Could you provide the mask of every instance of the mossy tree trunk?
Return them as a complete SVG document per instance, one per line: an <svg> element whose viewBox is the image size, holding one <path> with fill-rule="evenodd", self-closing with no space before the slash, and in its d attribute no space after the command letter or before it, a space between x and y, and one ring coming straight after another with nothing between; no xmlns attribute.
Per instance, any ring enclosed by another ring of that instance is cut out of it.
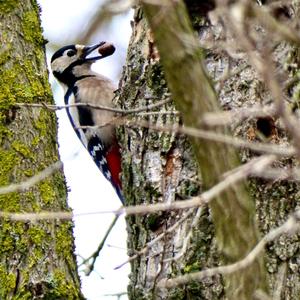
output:
<svg viewBox="0 0 300 300"><path fill-rule="evenodd" d="M209 208L198 209L187 211L165 212L143 216L128 216L129 239L128 243L129 255L134 255L136 250L142 250L148 243L187 215L187 220L181 223L153 246L148 251L131 262L132 272L130 278L129 299L225 299L232 280L238 281L239 272L235 276L223 278L219 275L173 289L161 289L156 286L160 280L230 262L242 257L249 251L249 247L242 248L240 253L229 253L222 247L235 238L217 233L218 228L225 218L212 222L213 217ZM129 126L120 129L121 142L127 153L123 155L123 179L126 204L131 205L145 203L168 202L185 199L198 194L207 186L207 182L216 182L219 178L206 178L202 168L206 168L209 163L199 166L204 179L199 178L196 160L201 149L193 149L187 138L178 135L152 131L145 127ZM215 8L215 1L185 1L195 29L203 44L214 45L205 52L205 64L210 76L215 80L221 77L229 64L232 75L220 82L223 87L218 94L219 105L228 110L247 107L256 103L265 104L270 103L270 94L261 77L255 69L251 67L246 55L235 55L213 46L228 33L221 24L208 19L208 12ZM154 42L155 35L150 30L143 12L140 7L135 10L133 30L118 97L120 105L127 109L147 105L171 96L162 70L160 56ZM296 266L299 261L299 235L288 237L284 236L268 246L264 267L268 274L268 287L265 286L265 277L257 277L257 283L250 282L250 288L259 289L272 296L280 294L280 299L298 299L300 295L299 271ZM250 180L247 186L253 200L244 206L256 204L256 224L262 236L283 222L299 205L299 184L285 180ZM260 125L265 119L247 118L233 126L234 133L250 141L261 141L262 135L266 134L265 141L272 143L286 143L288 139L278 120L271 118L269 134ZM299 66L298 50L285 42L278 44L273 53L278 69L288 70L286 75L294 79ZM180 116L168 113L174 110L174 105L170 103L156 110L156 114L135 116L136 122L145 121L159 126L181 124ZM229 299L251 299L256 290L250 290L245 293L231 290ZM279 10L278 20L282 21L282 15L294 18L296 9L289 6ZM155 15L159 29L163 27L161 18L170 18L162 4L160 14ZM180 254L185 238L191 231L192 236L184 255L176 258ZM275 163L277 167L295 167L295 161L291 159ZM240 153L243 163L251 159L255 154L246 150ZM185 68L178 65L173 71L175 77ZM262 266L257 264L251 272L255 273ZM233 36L232 44L238 45L238 40ZM194 44L191 44L191 56L194 52ZM191 225L194 221L198 224L191 230ZM200 114L199 121L195 126L201 127ZM177 28L173 28L174 34L178 32ZM298 90L292 86L289 91ZM207 161L213 157L208 154ZM224 159L220 153L220 162ZM211 205L212 212L216 204ZM240 286L249 286L247 282ZM162 60L166 54L161 53ZM265 30L257 31L265 34ZM225 150L221 146L221 154ZM147 10L147 16L152 15Z"/></svg>
<svg viewBox="0 0 300 300"><path fill-rule="evenodd" d="M16 108L15 104L21 102L28 103L39 102L52 103L53 99L48 81L48 76L45 57L45 42L42 36L39 17L39 8L36 1L24 0L26 1L0 1L0 39L1 43L0 62L0 185L4 186L25 180L54 163L58 158L55 114L44 109ZM1 218L0 223L0 299L82 299L76 265L72 232L72 222L63 220L21 221L13 221ZM66 190L63 174L59 171L53 175L24 192L0 195L0 210L4 212L38 212L43 210L50 211L64 211L69 210L66 201Z"/></svg>

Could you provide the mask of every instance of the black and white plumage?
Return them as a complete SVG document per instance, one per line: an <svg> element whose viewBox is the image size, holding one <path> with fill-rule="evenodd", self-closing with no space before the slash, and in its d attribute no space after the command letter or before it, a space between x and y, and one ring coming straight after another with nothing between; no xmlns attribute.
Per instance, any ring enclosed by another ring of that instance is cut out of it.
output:
<svg viewBox="0 0 300 300"><path fill-rule="evenodd" d="M115 87L109 79L91 70L91 65L97 60L106 56L104 55L89 57L92 52L106 43L103 42L93 46L73 45L66 46L60 49L52 55L51 64L52 72L64 89L64 101L66 105L78 104L79 103L113 107L112 98L113 100ZM104 110L92 109L86 106L72 106L66 108L67 113L71 123L77 135L92 157L94 161L107 180L109 180L115 189L122 203L124 202L121 190L121 184L119 176L121 171L121 163L119 147L115 133L115 128L111 123L115 114ZM99 126L91 128L84 128L84 126ZM114 48L113 51L109 52L108 55L113 54Z"/></svg>

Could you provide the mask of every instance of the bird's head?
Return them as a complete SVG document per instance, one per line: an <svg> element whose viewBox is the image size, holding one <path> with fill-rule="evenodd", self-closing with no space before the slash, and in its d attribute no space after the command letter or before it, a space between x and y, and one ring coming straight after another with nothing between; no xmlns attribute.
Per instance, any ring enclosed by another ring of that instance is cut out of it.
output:
<svg viewBox="0 0 300 300"><path fill-rule="evenodd" d="M114 50L113 45L113 51L107 55L103 55L89 56L94 50L98 49L101 55L100 47L106 44L105 42L101 42L97 44L92 46L78 45L71 45L65 46L60 49L54 53L51 59L51 68L54 76L61 82L68 85L74 83L76 79L82 76L89 75L91 65L96 61L107 56L112 54Z"/></svg>

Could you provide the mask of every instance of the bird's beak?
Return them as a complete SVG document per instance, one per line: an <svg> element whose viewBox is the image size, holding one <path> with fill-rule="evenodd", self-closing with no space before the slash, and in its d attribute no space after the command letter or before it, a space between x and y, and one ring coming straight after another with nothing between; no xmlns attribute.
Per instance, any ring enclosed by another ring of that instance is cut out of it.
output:
<svg viewBox="0 0 300 300"><path fill-rule="evenodd" d="M90 57L86 57L90 54L95 50L102 46L106 42L100 42L100 43L90 46L84 46L82 50L81 58L86 61L95 61L100 59L104 56L97 55L99 56Z"/></svg>

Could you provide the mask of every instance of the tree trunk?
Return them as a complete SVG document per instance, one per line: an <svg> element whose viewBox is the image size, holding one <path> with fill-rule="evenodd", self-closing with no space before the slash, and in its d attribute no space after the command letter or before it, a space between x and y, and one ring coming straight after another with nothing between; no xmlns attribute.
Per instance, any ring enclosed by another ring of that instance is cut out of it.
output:
<svg viewBox="0 0 300 300"><path fill-rule="evenodd" d="M42 36L39 17L39 8L36 1L1 1L0 6L0 38L1 44L0 63L1 67L0 72L0 140L1 144L0 155L0 174L1 186L24 181L52 164L58 160L55 114L44 109L17 107L16 103L54 103L48 81L48 76L45 57L45 42ZM13 221L8 218L1 218L0 227L0 299L82 299L74 252L74 243L72 235L72 222L63 220L19 221ZM69 211L66 201L66 191L64 177L58 170L56 173L25 191L8 193L0 195L0 211L7 212Z"/></svg>
<svg viewBox="0 0 300 300"><path fill-rule="evenodd" d="M220 276L208 277L199 282L194 281L179 287L168 289L157 288L158 281L215 266L233 262L244 257L258 241L251 236L252 242L245 247L230 248L236 241L240 220L244 217L249 221L241 223L247 230L252 221L251 202L244 202L240 211L250 209L249 217L245 217L228 197L224 211L231 205L231 215L224 217L213 201L210 208L196 208L184 211L171 211L142 216L128 216L129 255L133 255L155 238L164 233L163 238L148 249L147 253L139 256L131 262L132 270L130 278L129 299L253 299L255 293L267 294L278 299L300 299L300 278L297 266L299 259L299 235L283 236L276 241L268 244L264 267L260 264L252 265L248 276L254 275L254 282L242 281L238 290L238 282L241 275L241 270L231 276ZM207 150L207 162L199 165L204 180L199 179L196 157L199 161L197 151L203 149L210 149L205 140L198 142L197 149L191 145L187 138L175 133L152 131L145 126L145 121L154 126L170 126L181 123L180 117L174 113L174 105L169 103L157 109L154 114L141 114L133 118L137 125L120 128L121 145L128 151L123 156L123 172L124 192L127 206L146 203L169 202L187 199L198 194L220 178L215 175L211 179L205 172L212 159L220 159L220 166L227 157L213 155ZM223 39L230 37L232 45L239 45L238 33L229 31L226 24L214 21L218 11L211 12L215 7L214 1L208 1L204 4L197 1L186 1L193 24L202 44L207 45L205 63L210 75L220 86L218 96L219 104L226 110L245 108L257 104L268 104L272 98L262 74L250 65L251 53L234 53L215 46L222 45ZM141 107L170 97L167 82L172 92L174 87L170 86L171 75L164 76L160 62L160 57L166 72L168 67L164 60L172 52L159 54L153 39L158 38L154 28L151 32L141 8L136 8L131 39L118 97L120 105L126 109ZM248 189L256 205L256 227L260 229L261 236L283 223L299 204L299 184L285 180L273 180L253 179L248 182ZM296 97L295 78L299 63L299 56L296 48L287 43L277 43L275 48L276 33L270 33L266 28L251 26L245 28L250 37L254 28L260 33L253 39L257 50L264 54L259 43L263 37L267 49L275 49L272 53L278 69L287 70L284 75L294 80L289 88L289 97ZM262 140L269 143L282 144L287 142L287 134L282 128L280 120L274 117L262 118L247 117L236 122L232 128L236 134L250 142ZM296 18L296 7L285 6L277 8L275 6L277 20L285 24L287 18ZM153 15L147 10L147 17L153 17L160 30L172 17L164 11L167 7L162 4L160 14ZM274 166L282 168L295 167L295 161L291 159L277 161ZM257 155L244 149L239 155L244 163ZM185 66L174 63L174 78L185 70ZM186 102L181 105L177 103L177 107L181 110L185 124L192 125L184 113ZM221 78L228 65L233 75ZM199 123L193 123L198 129L202 126L199 112ZM183 244L188 241L185 251L180 257ZM236 231L229 228L230 221L236 227ZM225 147L219 145L219 153L223 153ZM268 281L265 281L264 273L263 268L268 274ZM238 253L230 253L227 249L236 249ZM171 31L178 33L178 28L172 26ZM246 246L247 237L243 236L244 231L241 235ZM236 7L227 5L228 12ZM191 54L195 51L191 43ZM212 170L210 174L216 174L217 170ZM247 18L254 17L250 12ZM217 209L219 218L214 215ZM184 101L184 93L180 100ZM185 72L183 76L190 76ZM177 46L178 51L183 49Z"/></svg>

